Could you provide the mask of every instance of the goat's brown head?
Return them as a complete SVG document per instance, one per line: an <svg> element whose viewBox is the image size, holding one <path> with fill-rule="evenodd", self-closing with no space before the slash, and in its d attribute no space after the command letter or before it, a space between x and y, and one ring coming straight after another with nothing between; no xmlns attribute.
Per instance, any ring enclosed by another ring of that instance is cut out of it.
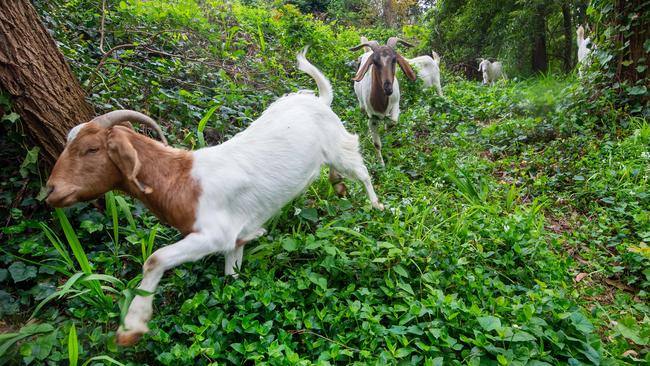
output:
<svg viewBox="0 0 650 366"><path fill-rule="evenodd" d="M138 112L127 110L118 110L100 116L87 123L83 123L73 128L68 134L66 147L59 157L47 182L48 196L45 202L55 207L65 207L81 201L93 199L127 181L132 181L143 193L151 193L151 188L141 183L137 177L140 166L137 152L129 140L129 136L136 133L131 129L122 125L117 125L133 121L142 123L154 128L165 145L166 141L159 126L150 118Z"/></svg>
<svg viewBox="0 0 650 366"><path fill-rule="evenodd" d="M364 38L362 36L362 43L348 50L355 51L367 46L373 52L363 65L359 69L353 80L358 81L362 80L368 71L370 66L374 66L374 72L380 80L384 94L389 97L393 92L393 82L395 75L395 66L398 64L407 77L412 80L416 80L416 75L408 63L395 49L398 43L411 47L412 45L396 37L389 38L385 46L379 45L377 41L369 41L363 42Z"/></svg>

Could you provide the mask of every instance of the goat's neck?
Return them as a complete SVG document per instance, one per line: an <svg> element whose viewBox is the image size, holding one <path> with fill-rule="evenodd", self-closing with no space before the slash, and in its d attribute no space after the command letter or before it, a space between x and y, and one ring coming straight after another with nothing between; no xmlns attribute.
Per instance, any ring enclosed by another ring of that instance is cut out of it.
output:
<svg viewBox="0 0 650 366"><path fill-rule="evenodd" d="M193 231L200 188L198 184L191 174L193 159L191 152L164 146L142 135L134 135L131 142L138 153L141 166L138 178L144 184L152 188L152 192L146 195L133 182L125 180L119 188L131 196L140 200L162 221L178 229L182 234L187 235Z"/></svg>
<svg viewBox="0 0 650 366"><path fill-rule="evenodd" d="M388 105L389 97L384 93L381 78L378 72L375 71L373 66L373 70L370 70L372 79L371 80L371 88L370 101L371 105L376 112L382 113L386 113Z"/></svg>

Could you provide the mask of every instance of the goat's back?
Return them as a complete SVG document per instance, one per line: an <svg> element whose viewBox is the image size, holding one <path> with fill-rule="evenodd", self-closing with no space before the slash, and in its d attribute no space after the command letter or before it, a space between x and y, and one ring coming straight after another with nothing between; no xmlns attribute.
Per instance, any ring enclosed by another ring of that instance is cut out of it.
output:
<svg viewBox="0 0 650 366"><path fill-rule="evenodd" d="M430 87L436 83L436 80L439 80L439 76L440 72L438 63L431 57L427 56L419 56L407 60L411 66L415 68L417 73L418 77L422 79L425 87Z"/></svg>
<svg viewBox="0 0 650 366"><path fill-rule="evenodd" d="M199 218L207 218L208 222L197 222L198 226L214 225L213 219L216 214L222 222L243 223L244 227L232 228L239 236L246 235L247 229L256 230L283 206L302 192L319 173L321 165L327 161L327 151L338 148L353 136L348 133L335 113L314 95L310 93L295 93L283 97L275 102L249 127L221 145L198 150L193 153L194 159L192 174L200 183L204 190L199 205ZM229 217L220 217L220 212Z"/></svg>

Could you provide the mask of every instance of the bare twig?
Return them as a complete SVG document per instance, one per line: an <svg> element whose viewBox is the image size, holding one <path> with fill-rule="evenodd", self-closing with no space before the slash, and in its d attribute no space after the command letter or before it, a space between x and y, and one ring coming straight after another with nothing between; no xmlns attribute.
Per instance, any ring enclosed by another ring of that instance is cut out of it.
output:
<svg viewBox="0 0 650 366"><path fill-rule="evenodd" d="M148 52L157 54L169 57L182 59L185 60L199 63L210 66L218 66L218 64L214 62L209 62L204 60L186 56L178 54L173 54L163 51L154 49L144 44L143 48Z"/></svg>
<svg viewBox="0 0 650 366"><path fill-rule="evenodd" d="M92 89L94 81L97 75L99 70L105 63L107 59L111 54L120 49L129 48L133 48L137 46L131 43L129 44L124 44L116 46L112 48L105 53L104 54L99 63L90 77L86 89L87 94Z"/></svg>
<svg viewBox="0 0 650 366"><path fill-rule="evenodd" d="M101 19L100 36L100 42L99 47L102 53L106 53L103 47L104 47L105 29L105 24L106 4L106 0L102 0L102 15Z"/></svg>
<svg viewBox="0 0 650 366"><path fill-rule="evenodd" d="M288 332L291 334L309 334L314 335L321 338L338 345L353 352L359 353L361 350L351 347L319 334L305 329L301 329L297 330L289 330Z"/></svg>

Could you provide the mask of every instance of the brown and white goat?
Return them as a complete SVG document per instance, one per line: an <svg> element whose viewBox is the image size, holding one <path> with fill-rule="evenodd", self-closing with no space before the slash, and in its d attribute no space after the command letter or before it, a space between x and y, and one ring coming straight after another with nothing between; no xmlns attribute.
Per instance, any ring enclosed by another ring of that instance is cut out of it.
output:
<svg viewBox="0 0 650 366"><path fill-rule="evenodd" d="M398 43L411 47L412 45L396 37L390 37L385 45L379 45L377 41L368 41L362 36L360 45L348 49L354 51L364 48L371 50L362 55L359 68L354 78L355 83L354 88L362 111L366 112L369 118L369 126L377 156L382 166L385 166L381 151L382 144L378 131L378 119L387 116L396 124L400 113L399 106L400 93L399 84L395 75L396 64L398 64L407 77L412 80L416 80L416 75L405 58L400 55L395 49Z"/></svg>
<svg viewBox="0 0 650 366"><path fill-rule="evenodd" d="M278 99L255 121L245 130L221 145L190 151L172 148L118 124L127 121L135 121L158 127L149 117L134 111L114 111L76 127L70 132L65 149L58 160L47 183L49 194L47 201L51 206L60 207L95 198L110 190L119 189L140 200L162 220L177 228L185 236L180 242L158 249L148 258L143 267L143 278L139 288L154 293L164 271L186 262L198 260L207 255L219 252L225 254L225 273L232 276L241 264L244 244L264 234L263 224L300 193L320 174L321 165L330 164L330 179L334 185L340 184L339 172L362 182L374 208L383 209L373 189L367 169L359 152L358 137L347 132L339 119L330 107L333 95L330 83L304 56L305 49L298 57L298 67L317 81L319 97L307 92L294 93ZM118 344L133 345L148 330L147 321L151 318L153 296L135 296L117 336Z"/></svg>

